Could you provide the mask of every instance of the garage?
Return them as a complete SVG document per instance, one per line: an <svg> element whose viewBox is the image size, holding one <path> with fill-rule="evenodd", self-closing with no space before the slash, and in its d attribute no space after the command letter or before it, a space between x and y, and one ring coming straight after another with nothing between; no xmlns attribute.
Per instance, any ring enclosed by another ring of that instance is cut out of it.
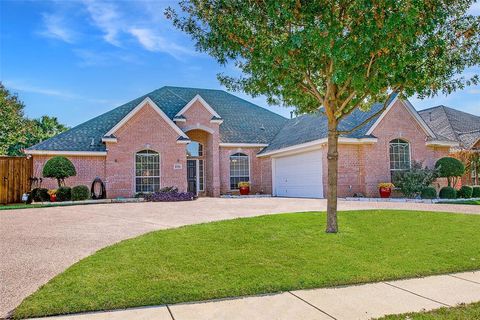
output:
<svg viewBox="0 0 480 320"><path fill-rule="evenodd" d="M275 196L286 197L323 198L322 169L322 150L311 151L287 156L273 158L272 168L273 170L273 184L274 188L273 192Z"/></svg>

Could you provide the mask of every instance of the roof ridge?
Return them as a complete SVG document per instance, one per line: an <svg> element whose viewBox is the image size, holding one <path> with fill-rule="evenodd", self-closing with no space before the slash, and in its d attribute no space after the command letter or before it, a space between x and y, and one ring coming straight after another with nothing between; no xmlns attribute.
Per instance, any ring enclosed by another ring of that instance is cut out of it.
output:
<svg viewBox="0 0 480 320"><path fill-rule="evenodd" d="M176 93L169 89L172 87L168 86L164 86L163 88L167 88L165 89L167 90L171 93L187 103L190 102L188 101Z"/></svg>

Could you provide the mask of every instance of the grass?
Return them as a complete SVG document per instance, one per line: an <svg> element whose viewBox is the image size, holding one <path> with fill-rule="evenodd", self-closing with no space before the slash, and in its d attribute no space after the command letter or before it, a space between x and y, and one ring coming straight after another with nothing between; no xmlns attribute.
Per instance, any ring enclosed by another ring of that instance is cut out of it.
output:
<svg viewBox="0 0 480 320"><path fill-rule="evenodd" d="M448 308L442 308L431 311L425 312L414 313L410 313L399 315L391 315L383 317L377 320L444 320L467 320L480 319L480 302Z"/></svg>
<svg viewBox="0 0 480 320"><path fill-rule="evenodd" d="M444 204L459 204L476 205L480 205L480 200L460 200L458 201L449 201L451 202L443 201L437 203Z"/></svg>
<svg viewBox="0 0 480 320"><path fill-rule="evenodd" d="M480 269L480 216L444 213L378 210L339 212L340 234L325 234L325 213L293 213L223 221L152 232L105 248L77 263L53 279L21 303L14 314L17 318L183 302L284 291L289 290L351 284L470 270Z"/></svg>
<svg viewBox="0 0 480 320"><path fill-rule="evenodd" d="M19 203L17 204L12 204L4 205L0 205L0 210L8 210L23 209L38 208L55 206L55 204L29 204Z"/></svg>

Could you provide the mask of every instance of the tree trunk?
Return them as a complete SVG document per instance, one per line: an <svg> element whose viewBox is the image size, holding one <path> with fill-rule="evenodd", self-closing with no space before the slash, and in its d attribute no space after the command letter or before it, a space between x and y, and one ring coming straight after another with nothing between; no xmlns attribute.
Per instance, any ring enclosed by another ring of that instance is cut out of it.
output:
<svg viewBox="0 0 480 320"><path fill-rule="evenodd" d="M338 233L337 214L337 188L338 166L338 136L337 125L334 121L332 124L329 120L328 129L328 149L327 153L328 167L328 174L327 197L327 224L326 233Z"/></svg>

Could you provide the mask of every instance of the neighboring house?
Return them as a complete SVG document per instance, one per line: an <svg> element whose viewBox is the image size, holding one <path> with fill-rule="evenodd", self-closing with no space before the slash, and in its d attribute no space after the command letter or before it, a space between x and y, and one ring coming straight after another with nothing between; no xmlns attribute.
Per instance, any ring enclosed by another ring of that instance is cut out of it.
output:
<svg viewBox="0 0 480 320"><path fill-rule="evenodd" d="M239 181L251 181L251 192L296 197L324 197L327 187L327 163L326 159L327 123L324 115L303 115L290 120L221 90L214 90L174 87L162 87L30 148L26 152L33 156L35 175L40 176L44 163L54 155L64 155L72 161L77 169L77 176L66 179L69 185L83 184L90 185L97 176L105 182L107 197L131 197L137 192L155 191L162 187L175 186L181 191L189 191L208 196L236 193ZM409 168L413 159L431 167L437 159L449 154L450 148L459 146L458 138L444 134L437 128L428 125L408 101L394 97L386 111L359 130L339 138L339 196L351 196L356 193L377 197L377 183L390 181L393 173ZM340 123L340 130L351 129L383 107L376 103L369 112L356 111Z"/></svg>
<svg viewBox="0 0 480 320"><path fill-rule="evenodd" d="M447 139L457 141L459 142L459 146L452 151L457 151L461 150L478 153L480 152L480 117L444 106L439 106L427 109L418 112L424 120L437 134L437 136L442 136ZM480 172L477 172L477 166L471 166L471 170L466 173L462 183L474 185L480 185Z"/></svg>

